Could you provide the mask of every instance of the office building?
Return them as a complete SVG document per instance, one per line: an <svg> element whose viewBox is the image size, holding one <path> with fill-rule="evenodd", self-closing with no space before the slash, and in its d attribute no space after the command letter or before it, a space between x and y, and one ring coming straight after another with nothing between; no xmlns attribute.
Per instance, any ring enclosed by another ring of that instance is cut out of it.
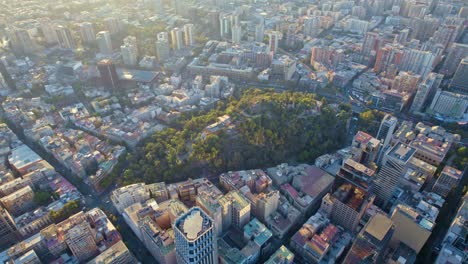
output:
<svg viewBox="0 0 468 264"><path fill-rule="evenodd" d="M96 34L96 39L97 43L100 53L107 55L113 54L112 53L112 47L111 36L109 31L101 31Z"/></svg>
<svg viewBox="0 0 468 264"><path fill-rule="evenodd" d="M455 73L450 84L450 88L455 91L458 91L465 94L468 94L468 57L465 57L465 58L461 60ZM468 55L468 51L467 49L467 53Z"/></svg>
<svg viewBox="0 0 468 264"><path fill-rule="evenodd" d="M356 239L355 239L351 248L343 261L343 264L366 263L383 263L383 258L391 238L392 238L395 228L391 219L390 219L385 215L381 213L376 213L359 233Z"/></svg>
<svg viewBox="0 0 468 264"><path fill-rule="evenodd" d="M80 29L80 34L82 42L86 44L91 44L95 42L96 40L96 35L95 33L93 24L89 22L84 22L79 25Z"/></svg>
<svg viewBox="0 0 468 264"><path fill-rule="evenodd" d="M368 192L371 192L372 182L376 175L375 169L369 168L362 164L357 162L351 158L344 160L342 167L339 169L335 179L335 185L339 185L348 182Z"/></svg>
<svg viewBox="0 0 468 264"><path fill-rule="evenodd" d="M218 262L217 249L217 240L214 228L213 220L199 207L193 207L188 212L176 219L174 226L175 239L176 255L177 263L182 264L196 263L217 264Z"/></svg>
<svg viewBox="0 0 468 264"><path fill-rule="evenodd" d="M242 27L239 25L234 25L232 28L232 37L231 39L233 43L239 44L241 42L242 36Z"/></svg>
<svg viewBox="0 0 468 264"><path fill-rule="evenodd" d="M438 89L443 79L443 75L432 72L428 76L423 82L418 85L416 94L410 109L411 112L416 113L423 113Z"/></svg>
<svg viewBox="0 0 468 264"><path fill-rule="evenodd" d="M84 261L88 260L98 254L98 249L96 243L94 239L94 232L90 226L88 222L84 221L76 225L68 230L65 235L65 241L74 256L80 261Z"/></svg>
<svg viewBox="0 0 468 264"><path fill-rule="evenodd" d="M454 74L459 66L460 62L466 57L468 56L468 44L456 43L454 43L450 49L440 72L442 74L447 75L445 76L450 76Z"/></svg>
<svg viewBox="0 0 468 264"><path fill-rule="evenodd" d="M0 237L2 238L0 241L0 247L9 246L10 246L18 241L20 237L17 227L13 218L7 210L0 205Z"/></svg>
<svg viewBox="0 0 468 264"><path fill-rule="evenodd" d="M192 24L185 24L184 27L184 35L185 45L188 47L193 46L195 42L194 41L194 25Z"/></svg>
<svg viewBox="0 0 468 264"><path fill-rule="evenodd" d="M119 87L119 79L116 70L115 65L112 60L106 59L99 61L97 66L102 80L105 87L108 88L112 89L113 91L117 91Z"/></svg>
<svg viewBox="0 0 468 264"><path fill-rule="evenodd" d="M283 55L283 56L275 58L272 62L270 66L271 68L270 76L277 79L282 80L288 81L291 80L296 70L297 61L286 55Z"/></svg>
<svg viewBox="0 0 468 264"><path fill-rule="evenodd" d="M400 143L398 143L392 148L387 151L383 156L382 161L381 168L376 177L375 182L375 191L377 198L379 202L386 205L391 199L398 185L399 179L402 175L405 168L407 164L416 153L416 149L410 146Z"/></svg>
<svg viewBox="0 0 468 264"><path fill-rule="evenodd" d="M171 40L172 46L174 50L179 50L183 48L184 47L183 36L183 30L177 27L170 31L171 36Z"/></svg>
<svg viewBox="0 0 468 264"><path fill-rule="evenodd" d="M229 15L224 14L219 16L220 32L221 39L222 38L226 38L230 36L231 36L231 20L232 20L230 15Z"/></svg>
<svg viewBox="0 0 468 264"><path fill-rule="evenodd" d="M114 206L119 213L123 213L124 209L131 205L136 203L140 203L144 202L150 198L149 193L144 183L137 183L125 186L117 189L113 191L110 198Z"/></svg>
<svg viewBox="0 0 468 264"><path fill-rule="evenodd" d="M386 114L382 120L376 138L382 142L382 149L386 148L389 145L398 122L397 118L389 114Z"/></svg>
<svg viewBox="0 0 468 264"><path fill-rule="evenodd" d="M222 201L223 193L216 188L216 190L208 190L198 191L196 199L196 206L201 208L213 219L216 231L217 236L221 236L223 231L223 209L221 199ZM232 208L228 207L226 211L226 215L227 215L225 219L232 219ZM230 213L230 215L227 214Z"/></svg>
<svg viewBox="0 0 468 264"><path fill-rule="evenodd" d="M430 236L435 225L435 220L436 216L434 211L438 209L436 209L426 203L420 207L428 210L422 211L418 208L414 208L403 204L398 204L394 209L392 213L391 218L395 226L395 230L390 242L391 248L396 248L401 241L412 249L418 254L421 250Z"/></svg>
<svg viewBox="0 0 468 264"><path fill-rule="evenodd" d="M72 36L71 31L67 28L61 25L60 25L56 27L56 32L58 37L58 41L60 48L67 49L72 49L76 47L75 42Z"/></svg>
<svg viewBox="0 0 468 264"><path fill-rule="evenodd" d="M453 188L457 187L461 179L462 175L462 171L460 171L450 166L446 165L442 171L436 182L433 187L432 191L440 195L445 198L446 197L447 197L450 192Z"/></svg>
<svg viewBox="0 0 468 264"><path fill-rule="evenodd" d="M55 26L49 18L43 18L39 20L40 26L42 32L46 43L50 45L51 44L55 44L58 42L58 38L57 34L55 30Z"/></svg>
<svg viewBox="0 0 468 264"><path fill-rule="evenodd" d="M254 37L256 42L263 42L264 38L264 24L262 23L258 24L256 24L255 29L255 35Z"/></svg>

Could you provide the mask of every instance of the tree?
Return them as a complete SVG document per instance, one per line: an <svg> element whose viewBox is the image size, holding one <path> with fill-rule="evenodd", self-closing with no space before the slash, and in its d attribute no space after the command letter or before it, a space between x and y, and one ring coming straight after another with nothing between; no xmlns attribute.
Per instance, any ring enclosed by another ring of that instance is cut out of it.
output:
<svg viewBox="0 0 468 264"><path fill-rule="evenodd" d="M50 202L52 197L52 193L51 192L43 191L38 191L40 192L36 192L34 196L34 202L39 205L41 206L45 206L46 205Z"/></svg>

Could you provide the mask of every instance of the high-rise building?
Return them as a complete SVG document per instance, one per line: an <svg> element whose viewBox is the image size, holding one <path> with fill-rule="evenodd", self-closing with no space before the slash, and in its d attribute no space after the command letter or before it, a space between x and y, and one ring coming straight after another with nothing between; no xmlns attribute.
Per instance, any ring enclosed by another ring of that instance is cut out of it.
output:
<svg viewBox="0 0 468 264"><path fill-rule="evenodd" d="M264 38L264 24L262 23L255 25L255 41L258 42L263 42Z"/></svg>
<svg viewBox="0 0 468 264"><path fill-rule="evenodd" d="M269 38L269 47L268 45L270 52L272 52L274 54L276 53L278 48L278 44L281 38L281 33L277 31L273 31L268 34Z"/></svg>
<svg viewBox="0 0 468 264"><path fill-rule="evenodd" d="M435 56L432 52L428 51L423 51L415 49L404 49L403 54L401 61L397 66L400 71L406 71L415 73L420 75L424 78L432 71L434 64Z"/></svg>
<svg viewBox="0 0 468 264"><path fill-rule="evenodd" d="M164 7L162 1L163 0L153 0L153 6L155 13L155 14L159 15L163 15L164 13Z"/></svg>
<svg viewBox="0 0 468 264"><path fill-rule="evenodd" d="M217 243L216 234L214 228L213 220L199 207L193 207L188 212L176 219L174 226L175 239L176 255L177 263L182 264L197 263L218 264Z"/></svg>
<svg viewBox="0 0 468 264"><path fill-rule="evenodd" d="M451 48L447 56L440 72L442 74L449 76L453 75L456 71L459 66L460 62L466 57L468 56L468 44L454 43Z"/></svg>
<svg viewBox="0 0 468 264"><path fill-rule="evenodd" d="M112 60L106 59L99 61L97 65L100 73L101 79L106 87L112 89L113 91L117 91L119 87L119 80L115 65Z"/></svg>
<svg viewBox="0 0 468 264"><path fill-rule="evenodd" d="M223 14L224 15L220 15L219 19L220 29L220 36L223 38L229 37L231 34L231 15Z"/></svg>
<svg viewBox="0 0 468 264"><path fill-rule="evenodd" d="M122 30L122 21L119 19L111 17L104 19L105 26L107 31L109 31L111 35L114 35L120 33Z"/></svg>
<svg viewBox="0 0 468 264"><path fill-rule="evenodd" d="M453 90L459 91L463 93L468 94L468 56L461 60L455 73L450 84L450 88Z"/></svg>
<svg viewBox="0 0 468 264"><path fill-rule="evenodd" d="M90 44L95 42L96 40L96 36L94 31L94 27L92 23L88 22L84 22L80 24L80 34L82 42L86 44Z"/></svg>
<svg viewBox="0 0 468 264"><path fill-rule="evenodd" d="M416 113L423 113L428 104L435 94L441 83L443 79L443 75L435 73L430 73L424 81L418 85L418 88L412 104L410 110L411 112Z"/></svg>
<svg viewBox="0 0 468 264"><path fill-rule="evenodd" d="M96 34L96 39L100 53L108 55L112 54L112 47L111 36L109 31L101 31Z"/></svg>
<svg viewBox="0 0 468 264"><path fill-rule="evenodd" d="M184 35L185 45L189 47L194 45L194 34L193 29L194 31L194 25L192 24L185 24L184 27Z"/></svg>
<svg viewBox="0 0 468 264"><path fill-rule="evenodd" d="M14 90L17 88L16 85L16 84L12 78L5 65L1 59L0 62L0 73L8 86L10 89Z"/></svg>
<svg viewBox="0 0 468 264"><path fill-rule="evenodd" d="M127 36L123 41L124 45L121 46L121 51L123 62L126 65L131 65L133 66L137 64L138 51L136 37L132 36Z"/></svg>
<svg viewBox="0 0 468 264"><path fill-rule="evenodd" d="M232 39L231 39L233 43L239 44L241 42L242 34L242 27L239 25L234 25L232 28Z"/></svg>
<svg viewBox="0 0 468 264"><path fill-rule="evenodd" d="M393 235L395 228L391 219L390 219L385 215L381 213L377 213L368 222L355 239L351 248L343 261L343 264L364 263L383 263L383 258L390 240Z"/></svg>
<svg viewBox="0 0 468 264"><path fill-rule="evenodd" d="M76 225L68 230L65 235L65 241L74 256L80 261L85 261L97 255L98 251L99 253L94 237L94 232L90 226L88 222L84 221Z"/></svg>
<svg viewBox="0 0 468 264"><path fill-rule="evenodd" d="M133 66L137 64L137 53L136 55L135 50L132 46L128 45L123 45L121 47L120 46L123 63L123 64L131 66Z"/></svg>
<svg viewBox="0 0 468 264"><path fill-rule="evenodd" d="M354 160L358 162L368 166L376 161L379 152L381 147L381 142L377 139L366 133L362 131L358 131L353 139L351 146L351 150Z"/></svg>
<svg viewBox="0 0 468 264"><path fill-rule="evenodd" d="M375 196L367 192L358 186L351 183L344 183L336 187L333 193L328 194L323 197L320 210L328 216L334 224L339 225L348 230L354 233L357 231L357 227L364 214L373 204Z"/></svg>
<svg viewBox="0 0 468 264"><path fill-rule="evenodd" d="M58 27L57 25L56 31L58 38L59 46L64 49L72 49L76 47L75 42L71 34L71 31L67 28L61 25L59 25Z"/></svg>
<svg viewBox="0 0 468 264"><path fill-rule="evenodd" d="M417 86L421 77L420 75L410 72L400 71L398 75L394 78L392 85L392 89L398 91L398 92L409 93L411 94L416 91Z"/></svg>
<svg viewBox="0 0 468 264"><path fill-rule="evenodd" d="M0 247L7 246L9 246L17 242L20 237L17 227L13 218L5 208L3 208L0 204L0 237L2 238L0 241Z"/></svg>
<svg viewBox="0 0 468 264"><path fill-rule="evenodd" d="M390 45L386 45L377 52L376 60L375 63L374 67L374 71L378 73L385 72L387 72L387 76L388 76L388 72L391 66L392 66L396 67L401 61L403 56L403 52L400 48L400 46Z"/></svg>
<svg viewBox="0 0 468 264"><path fill-rule="evenodd" d="M114 206L121 214L125 208L135 203L140 202L144 202L149 199L149 192L146 187L145 183L137 183L129 185L117 189L113 191L110 198ZM108 60L102 60L105 62Z"/></svg>
<svg viewBox="0 0 468 264"><path fill-rule="evenodd" d="M383 148L384 148L389 145L390 141L391 140L396 127L398 122L397 118L389 114L386 114L382 120L376 138L382 142L382 144Z"/></svg>
<svg viewBox="0 0 468 264"><path fill-rule="evenodd" d="M168 34L165 32L161 32L157 34L156 50L156 54L159 61L162 62L169 58L170 47L168 38Z"/></svg>
<svg viewBox="0 0 468 264"><path fill-rule="evenodd" d="M162 229L158 224L149 217L146 217L140 221L140 228L142 236L142 240L144 244L148 250L156 260L158 263L165 264L177 264L174 248L174 232L172 228L168 228L167 230Z"/></svg>
<svg viewBox="0 0 468 264"><path fill-rule="evenodd" d="M43 18L39 20L40 24L40 27L43 34L45 40L47 44L54 44L58 42L58 39L57 34L55 30L55 26L51 21L49 18Z"/></svg>
<svg viewBox="0 0 468 264"><path fill-rule="evenodd" d="M416 152L416 149L410 146L408 146L402 143L398 143L392 148L387 151L384 155L382 159L382 163L381 168L375 179L375 191L378 201L386 205L391 199L397 186L398 186L399 179L402 175L405 168L410 160Z"/></svg>
<svg viewBox="0 0 468 264"><path fill-rule="evenodd" d="M171 40L172 46L174 50L179 50L183 48L184 47L183 36L183 30L177 27L170 31L171 36Z"/></svg>
<svg viewBox="0 0 468 264"><path fill-rule="evenodd" d="M88 264L103 264L101 263L114 264L135 263L137 262L124 243L121 240L116 243L108 248L96 257L87 263Z"/></svg>
<svg viewBox="0 0 468 264"><path fill-rule="evenodd" d="M31 37L28 31L24 29L14 28L15 29L8 30L8 32L11 42L12 47L15 51L19 53L30 54L34 52L37 48L35 41Z"/></svg>
<svg viewBox="0 0 468 264"><path fill-rule="evenodd" d="M226 231L231 227L241 230L245 224L249 223L251 212L251 205L249 201L238 191L232 191L219 199L219 203L222 209L222 231Z"/></svg>

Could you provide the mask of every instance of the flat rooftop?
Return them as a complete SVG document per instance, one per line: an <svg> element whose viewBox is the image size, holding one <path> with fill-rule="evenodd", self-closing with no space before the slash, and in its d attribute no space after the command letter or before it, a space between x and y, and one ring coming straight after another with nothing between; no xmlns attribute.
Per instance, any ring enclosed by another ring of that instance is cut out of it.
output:
<svg viewBox="0 0 468 264"><path fill-rule="evenodd" d="M14 149L13 149L11 154L9 157L9 161L15 168L19 169L26 166L30 165L39 161L43 159L36 153L27 146L26 145L22 145L18 147Z"/></svg>
<svg viewBox="0 0 468 264"><path fill-rule="evenodd" d="M387 155L404 163L407 163L416 152L416 149L402 143L397 143L387 154Z"/></svg>
<svg viewBox="0 0 468 264"><path fill-rule="evenodd" d="M381 213L377 213L370 221L365 230L365 232L366 232L378 240L381 241L385 238L386 235L392 227L393 225L393 221L389 218Z"/></svg>
<svg viewBox="0 0 468 264"><path fill-rule="evenodd" d="M118 68L116 70L118 76L120 80L129 81L143 82L147 83L151 82L157 77L158 73L159 72L151 71L147 71L130 69Z"/></svg>
<svg viewBox="0 0 468 264"><path fill-rule="evenodd" d="M333 194L333 196L341 202L347 205L357 211L359 211L359 210L365 199L367 195L367 192L350 184L342 184Z"/></svg>

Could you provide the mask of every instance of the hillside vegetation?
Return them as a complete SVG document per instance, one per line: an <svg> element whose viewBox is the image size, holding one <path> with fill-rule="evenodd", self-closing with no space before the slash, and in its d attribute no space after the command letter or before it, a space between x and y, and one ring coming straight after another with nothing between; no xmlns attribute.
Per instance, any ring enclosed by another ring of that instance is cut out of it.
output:
<svg viewBox="0 0 468 264"><path fill-rule="evenodd" d="M271 90L250 89L244 92L240 99L233 99L204 114L198 113L183 116L173 127L156 133L145 141L133 155L128 155L127 160L129 165L120 179L121 183L126 184L138 181L153 182L163 181L170 182L178 181L193 177L216 175L224 171L266 167L283 162L297 161L302 162L313 162L315 158L325 153L333 151L343 146L346 135L346 123L350 115L349 108L345 107L332 108L324 102L317 101L313 94L296 92L278 93ZM202 132L207 126L216 122L222 115L230 115L231 125L218 133L201 136Z"/></svg>

